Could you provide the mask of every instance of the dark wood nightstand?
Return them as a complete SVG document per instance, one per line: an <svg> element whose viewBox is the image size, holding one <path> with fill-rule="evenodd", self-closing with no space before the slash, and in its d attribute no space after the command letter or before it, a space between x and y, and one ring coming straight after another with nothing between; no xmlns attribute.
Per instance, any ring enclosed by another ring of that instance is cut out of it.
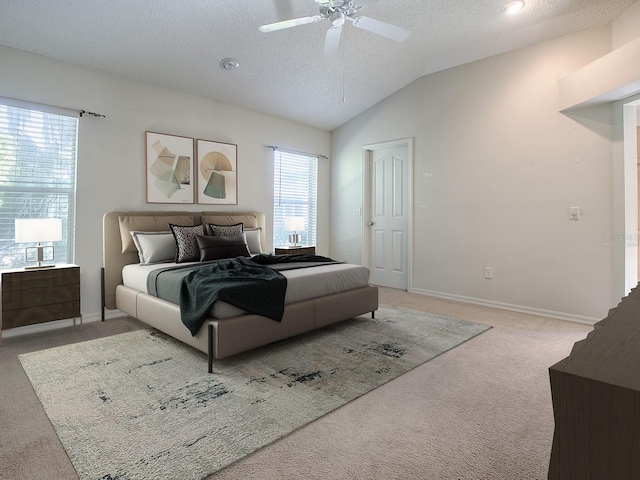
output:
<svg viewBox="0 0 640 480"><path fill-rule="evenodd" d="M315 246L290 246L286 247L277 247L273 250L275 255L295 255L300 254L315 255Z"/></svg>
<svg viewBox="0 0 640 480"><path fill-rule="evenodd" d="M75 322L78 317L82 323L80 305L80 267L76 265L58 265L54 267L41 269L17 269L1 271L2 300L0 330L0 343L2 338L2 330L56 320L73 318Z"/></svg>

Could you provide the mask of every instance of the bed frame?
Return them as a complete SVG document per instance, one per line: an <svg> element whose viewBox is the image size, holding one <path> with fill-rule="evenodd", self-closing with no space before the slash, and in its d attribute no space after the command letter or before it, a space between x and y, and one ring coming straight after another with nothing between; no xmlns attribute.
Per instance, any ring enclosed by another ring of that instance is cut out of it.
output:
<svg viewBox="0 0 640 480"><path fill-rule="evenodd" d="M261 227L261 245L266 245L264 214L259 212L225 212L217 211L195 212L159 212L137 211L133 212L110 212L104 215L103 222L102 315L103 322L105 309L117 309L207 354L208 358L208 372L212 372L214 359L220 359L370 312L373 314L378 307L378 290L374 285L287 305L281 322L275 322L258 315L249 314L223 319L208 318L194 337L181 321L179 306L122 285L122 269L126 264L139 263L137 251L131 241L130 230L157 231L168 230L167 224L196 225L203 222L227 225L243 222L246 228Z"/></svg>

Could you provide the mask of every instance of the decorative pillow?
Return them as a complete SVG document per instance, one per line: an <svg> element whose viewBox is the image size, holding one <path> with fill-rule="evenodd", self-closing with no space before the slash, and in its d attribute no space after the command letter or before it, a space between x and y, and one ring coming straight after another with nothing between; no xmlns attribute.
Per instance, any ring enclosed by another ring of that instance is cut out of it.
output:
<svg viewBox="0 0 640 480"><path fill-rule="evenodd" d="M243 233L243 223L238 223L231 225L224 225L208 224L209 233L214 236L218 236L237 235Z"/></svg>
<svg viewBox="0 0 640 480"><path fill-rule="evenodd" d="M199 248L196 239L196 235L204 235L204 227L202 224L195 226L182 226L170 224L169 225L175 239L176 251L175 262L178 263L194 261L198 261L200 256Z"/></svg>
<svg viewBox="0 0 640 480"><path fill-rule="evenodd" d="M249 250L252 255L254 255L262 253L261 242L261 228L254 228L250 229L244 229L244 233L246 237L247 241L247 245Z"/></svg>
<svg viewBox="0 0 640 480"><path fill-rule="evenodd" d="M149 232L134 231L129 232L138 251L139 258L141 264L147 264L161 262L173 262L176 256L176 243L173 235L171 231L157 232Z"/></svg>
<svg viewBox="0 0 640 480"><path fill-rule="evenodd" d="M203 261L227 259L239 256L251 256L247 246L246 239L243 233L238 235L211 236L197 235L196 238L200 255L199 260Z"/></svg>
<svg viewBox="0 0 640 480"><path fill-rule="evenodd" d="M136 252L136 247L129 232L135 231L152 232L167 231L168 225L170 224L194 226L194 218L188 214L180 215L160 215L123 215L118 217L122 247L122 253L132 252Z"/></svg>

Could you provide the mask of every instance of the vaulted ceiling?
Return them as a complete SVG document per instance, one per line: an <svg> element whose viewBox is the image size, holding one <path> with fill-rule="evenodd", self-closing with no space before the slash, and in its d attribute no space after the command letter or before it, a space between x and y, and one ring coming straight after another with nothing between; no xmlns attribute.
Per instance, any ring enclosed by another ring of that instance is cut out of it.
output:
<svg viewBox="0 0 640 480"><path fill-rule="evenodd" d="M328 20L269 33L258 32L258 26L287 19L317 15L320 6L313 0L4 0L0 4L0 44L20 49L143 82L281 117L323 129L332 130L423 75L582 30L610 23L628 8L635 0L529 0L518 15L508 16L504 10L505 0L362 0L360 14L411 30L408 41L399 43L345 23L339 52L330 58L323 55L325 34L330 25ZM223 70L218 64L225 57L235 57L241 66L234 70Z"/></svg>

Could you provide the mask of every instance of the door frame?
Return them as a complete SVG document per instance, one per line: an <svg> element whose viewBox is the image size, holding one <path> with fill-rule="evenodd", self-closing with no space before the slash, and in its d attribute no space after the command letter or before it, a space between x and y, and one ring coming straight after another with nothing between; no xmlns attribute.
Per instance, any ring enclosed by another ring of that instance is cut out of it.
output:
<svg viewBox="0 0 640 480"><path fill-rule="evenodd" d="M362 264L370 269L370 252L371 248L368 222L370 218L371 210L370 194L371 192L371 166L372 152L383 149L406 146L408 152L407 165L407 183L406 187L407 203L407 216L408 220L407 229L407 292L413 291L412 281L413 251L413 137L363 145L362 150L363 174L362 187L362 203L363 207L361 212L362 224L361 246Z"/></svg>

